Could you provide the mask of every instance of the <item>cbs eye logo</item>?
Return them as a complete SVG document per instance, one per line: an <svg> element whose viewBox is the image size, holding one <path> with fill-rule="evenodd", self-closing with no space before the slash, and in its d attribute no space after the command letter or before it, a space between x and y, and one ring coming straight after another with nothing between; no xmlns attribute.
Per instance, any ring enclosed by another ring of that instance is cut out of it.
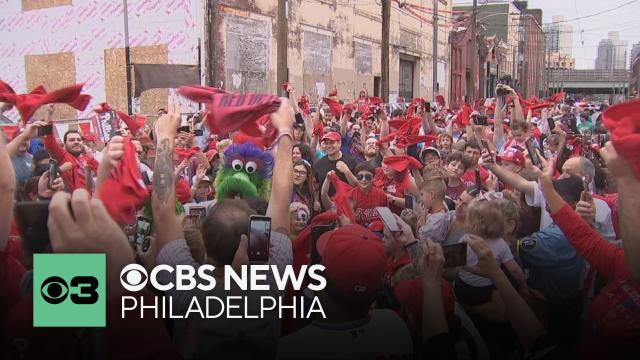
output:
<svg viewBox="0 0 640 360"><path fill-rule="evenodd" d="M95 304L99 298L97 291L98 284L98 279L92 276L77 276L72 278L69 286L62 277L55 276L51 276L42 283L40 291L43 299L50 304L61 304L68 296L74 304L85 304L83 305ZM78 290L78 292L69 294L70 287Z"/></svg>
<svg viewBox="0 0 640 360"><path fill-rule="evenodd" d="M141 265L133 263L128 265L123 268L120 274L121 285L127 290L132 292L136 292L142 290L146 286L148 279L147 270Z"/></svg>

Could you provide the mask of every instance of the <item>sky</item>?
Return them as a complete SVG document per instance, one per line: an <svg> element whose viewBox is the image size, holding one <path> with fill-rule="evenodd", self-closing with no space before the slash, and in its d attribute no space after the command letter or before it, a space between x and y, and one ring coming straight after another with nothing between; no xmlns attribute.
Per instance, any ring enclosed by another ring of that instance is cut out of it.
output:
<svg viewBox="0 0 640 360"><path fill-rule="evenodd" d="M573 26L573 43L572 54L576 61L576 69L593 69L599 41L606 38L609 31L619 31L621 40L628 40L628 57L632 46L640 41L640 0L528 0L528 8L543 10L543 23L551 22L553 15L563 15L565 20L569 20L594 14L628 3L631 3L618 9L601 15L564 23ZM471 3L471 0L455 0L453 4L464 3ZM486 0L478 0L479 7ZM629 58L626 62L629 67Z"/></svg>

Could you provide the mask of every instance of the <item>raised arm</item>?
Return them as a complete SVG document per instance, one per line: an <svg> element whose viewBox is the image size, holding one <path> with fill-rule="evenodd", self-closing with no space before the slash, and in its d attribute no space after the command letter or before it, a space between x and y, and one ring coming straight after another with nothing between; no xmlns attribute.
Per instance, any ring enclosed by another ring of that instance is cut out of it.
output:
<svg viewBox="0 0 640 360"><path fill-rule="evenodd" d="M531 197L535 195L536 182L528 181L518 174L514 173L495 163L491 155L487 150L482 150L482 156L483 166L495 174L499 178L517 190Z"/></svg>
<svg viewBox="0 0 640 360"><path fill-rule="evenodd" d="M514 113L512 121L515 121L520 120L524 122L525 118L522 107L520 102L519 97L515 90L510 88L513 99L515 110L514 108Z"/></svg>
<svg viewBox="0 0 640 360"><path fill-rule="evenodd" d="M271 217L272 227L276 231L288 234L289 224L289 204L293 183L292 149L293 143L292 129L295 120L293 110L289 101L287 98L281 98L281 105L277 112L271 114L271 120L274 127L278 130L277 145L272 181L270 197L266 215Z"/></svg>
<svg viewBox="0 0 640 360"><path fill-rule="evenodd" d="M505 136L503 126L504 117L502 97L498 96L496 100L494 123L493 131L494 133L493 138L493 142L497 147L504 138Z"/></svg>
<svg viewBox="0 0 640 360"><path fill-rule="evenodd" d="M608 142L600 153L606 162L609 171L617 180L619 196L618 210L620 228L622 233L623 247L632 276L636 281L640 281L640 239L638 235L640 232L640 221L637 220L638 209L640 209L640 182L628 161L620 156L616 151L612 144Z"/></svg>
<svg viewBox="0 0 640 360"><path fill-rule="evenodd" d="M4 140L4 136L0 136L0 169L4 169L0 173L0 251L4 250L8 239L13 213L13 201L16 188L16 180L14 171L8 151Z"/></svg>
<svg viewBox="0 0 640 360"><path fill-rule="evenodd" d="M28 141L36 135L37 128L48 125L43 121L38 121L33 123L26 125L25 130L6 145L7 151L9 152L9 156L12 156L16 154L19 146Z"/></svg>
<svg viewBox="0 0 640 360"><path fill-rule="evenodd" d="M54 108L52 104L48 106L45 122L52 125L53 129L52 133L43 137L43 142L46 150L51 154L54 159L60 163L62 163L63 158L66 151L60 146L56 140L55 135L56 129L53 125L53 112Z"/></svg>
<svg viewBox="0 0 640 360"><path fill-rule="evenodd" d="M341 113L340 124L340 132L343 137L345 135L347 131L348 119L349 118L344 110L342 114Z"/></svg>
<svg viewBox="0 0 640 360"><path fill-rule="evenodd" d="M152 183L153 187L152 192L152 206L154 225L156 229L158 249L162 249L163 246L174 240L181 239L184 237L182 226L179 216L176 213L175 182L173 161L174 147L174 142L177 130L180 123L180 108L170 97L168 108L169 112L157 119L154 125L157 142L157 149Z"/></svg>

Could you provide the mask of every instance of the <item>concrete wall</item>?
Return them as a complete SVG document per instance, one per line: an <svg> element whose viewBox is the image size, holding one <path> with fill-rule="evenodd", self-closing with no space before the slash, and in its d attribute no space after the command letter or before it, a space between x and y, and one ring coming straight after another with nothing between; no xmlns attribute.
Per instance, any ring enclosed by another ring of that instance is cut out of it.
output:
<svg viewBox="0 0 640 360"><path fill-rule="evenodd" d="M313 1L289 0L288 5L288 58L289 80L296 87L298 96L303 93L308 94L314 99L327 93L336 87L341 98L353 100L364 86L372 96L374 92L374 77L381 76L381 7L373 2L369 4L359 3L352 4L333 0L317 0ZM241 91L261 91L276 92L279 86L276 82L277 48L276 30L277 0L248 0L242 1L222 0L217 2L214 25L215 58L214 69L217 86L222 82L226 89ZM390 51L390 100L394 99L399 87L399 63L401 58L415 61L413 95L432 99L432 40L433 26L412 16L393 3L391 12ZM441 64L440 94L448 94L448 65L449 59L448 30L441 28L439 32L439 57ZM429 8L433 7L433 0L411 2ZM450 11L452 6L439 4L439 10ZM237 64L244 64L244 72L238 68ZM432 19L427 14L421 14L423 18Z"/></svg>

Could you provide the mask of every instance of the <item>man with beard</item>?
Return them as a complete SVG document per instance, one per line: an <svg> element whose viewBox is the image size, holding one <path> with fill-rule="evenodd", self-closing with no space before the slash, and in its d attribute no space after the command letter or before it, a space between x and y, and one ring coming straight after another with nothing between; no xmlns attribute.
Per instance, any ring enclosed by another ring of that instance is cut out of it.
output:
<svg viewBox="0 0 640 360"><path fill-rule="evenodd" d="M381 153L377 144L378 140L375 136L369 136L366 140L364 147L364 154L363 152L365 162L371 165L374 169L380 167L382 163L383 157Z"/></svg>
<svg viewBox="0 0 640 360"><path fill-rule="evenodd" d="M48 135L44 136L45 149L49 152L59 165L66 163L71 163L71 170L61 174L66 188L71 192L76 189L83 188L87 189L87 182L85 166L86 159L83 159L84 147L82 135L76 130L68 130L63 137L63 141L64 147L59 145L53 133ZM50 105L46 121L51 124L53 123L52 115L54 107Z"/></svg>

